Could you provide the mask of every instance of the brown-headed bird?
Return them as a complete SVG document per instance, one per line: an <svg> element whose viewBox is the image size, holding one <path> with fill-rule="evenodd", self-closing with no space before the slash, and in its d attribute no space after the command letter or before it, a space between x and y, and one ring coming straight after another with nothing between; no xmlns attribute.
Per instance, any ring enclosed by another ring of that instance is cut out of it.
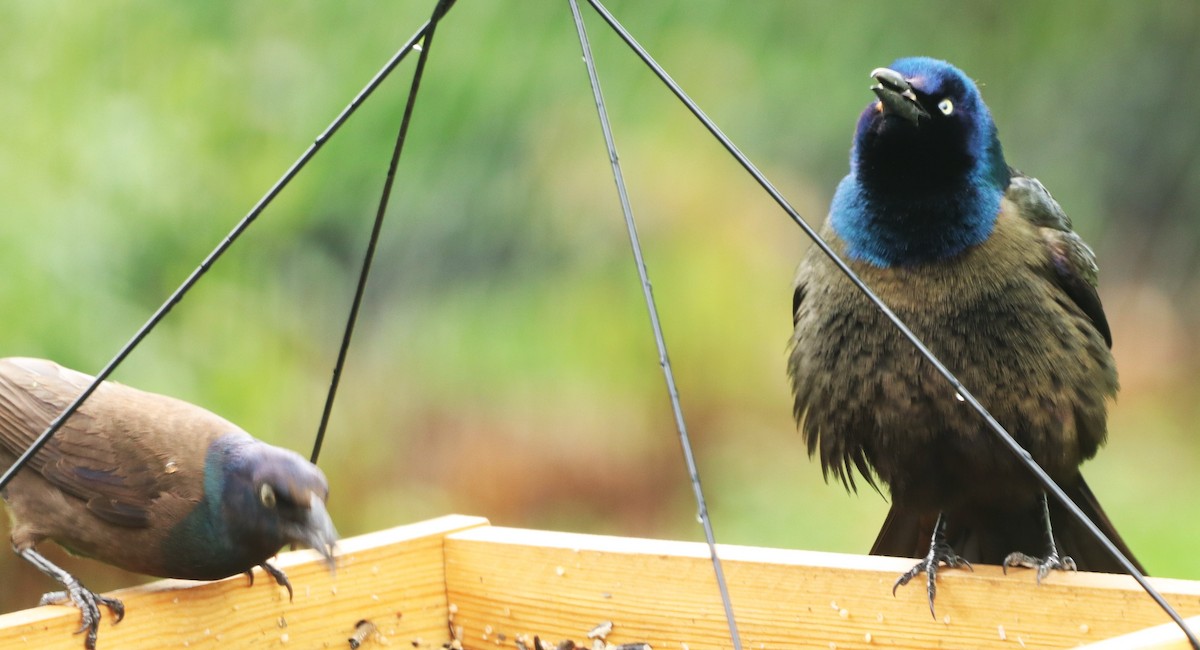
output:
<svg viewBox="0 0 1200 650"><path fill-rule="evenodd" d="M872 72L877 99L860 115L851 152L851 171L838 185L822 236L924 342L1124 553L1132 557L1080 474L1079 466L1105 441L1107 400L1119 389L1109 329L1097 292L1097 269L1091 249L1073 232L1069 219L1041 183L1007 166L993 120L974 82L951 64L928 58L906 58ZM882 480L891 494L892 506L871 553L925 558L897 581L896 587L925 572L931 613L939 563L958 568L976 562L1037 568L1039 581L1051 568L1117 572L1123 568L1057 502L1049 502L1035 478L897 329L814 247L800 264L793 299L794 329L788 359L796 417L811 454L818 454L824 471L853 489L856 470L870 485Z"/></svg>
<svg viewBox="0 0 1200 650"><path fill-rule="evenodd" d="M282 586L292 589L283 572L266 562L285 545L296 543L316 548L332 565L337 534L324 505L329 493L324 473L296 453L263 443L212 412L179 400L105 381L6 487L2 494L12 518L11 542L16 553L67 588L43 597L43 603L72 603L81 609L86 648L94 649L100 616L99 605L110 607L118 622L125 612L120 601L88 591L79 581L34 550L41 541L52 540L70 552L135 572L161 577L215 580L262 567ZM7 468L91 382L91 377L42 359L0 358L0 466Z"/></svg>

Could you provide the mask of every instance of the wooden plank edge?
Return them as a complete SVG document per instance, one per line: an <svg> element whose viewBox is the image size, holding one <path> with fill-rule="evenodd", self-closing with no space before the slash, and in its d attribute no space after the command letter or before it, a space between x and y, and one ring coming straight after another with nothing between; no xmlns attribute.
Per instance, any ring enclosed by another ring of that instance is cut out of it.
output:
<svg viewBox="0 0 1200 650"><path fill-rule="evenodd" d="M1082 646L1080 650L1193 650L1179 626L1172 622L1144 629L1124 635L1112 638L1096 643ZM1193 633L1200 635L1200 615L1186 619L1184 622Z"/></svg>
<svg viewBox="0 0 1200 650"><path fill-rule="evenodd" d="M105 609L97 648L296 647L300 648L345 647L359 620L366 619L376 623L380 636L402 638L408 647L437 648L449 638L442 538L451 533L488 525L486 518L457 515L446 516L345 539L338 544L336 573L331 575L316 551L305 550L281 553L274 564L288 573L296 595L290 603L286 591L259 569L254 570L254 588L248 588L245 575L212 582L164 580L107 594L122 600L126 607L126 618L115 626ZM79 624L79 610L62 606L46 606L0 615L0 648L81 649L84 638L73 634Z"/></svg>
<svg viewBox="0 0 1200 650"><path fill-rule="evenodd" d="M891 595L892 581L914 563L908 559L723 545L719 547L744 648L786 648L1071 647L1134 631L1167 619L1129 576L1087 573L1055 573L1038 586L1030 571L1015 571L1006 576L997 566L977 566L974 572L946 570L939 574L936 619L930 617L922 578ZM732 646L705 544L486 527L448 535L445 541L447 590L464 646L470 650L516 647L515 638L586 641L585 633L601 621L614 621L614 631L608 640L614 643L648 642L655 650L728 648ZM1184 616L1200 614L1200 582L1157 578L1152 582Z"/></svg>

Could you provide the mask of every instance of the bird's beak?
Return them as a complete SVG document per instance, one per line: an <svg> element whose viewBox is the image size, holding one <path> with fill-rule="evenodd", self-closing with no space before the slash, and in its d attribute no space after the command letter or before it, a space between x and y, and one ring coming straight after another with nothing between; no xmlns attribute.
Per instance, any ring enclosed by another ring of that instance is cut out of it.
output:
<svg viewBox="0 0 1200 650"><path fill-rule="evenodd" d="M869 75L879 83L870 88L881 101L882 112L898 115L916 126L921 118L929 118L929 114L919 103L910 83L900 73L887 68L876 68Z"/></svg>
<svg viewBox="0 0 1200 650"><path fill-rule="evenodd" d="M335 564L334 553L338 535L336 530L321 498L313 494L307 519L299 529L296 542L304 544L319 552L324 557L331 572L335 571Z"/></svg>

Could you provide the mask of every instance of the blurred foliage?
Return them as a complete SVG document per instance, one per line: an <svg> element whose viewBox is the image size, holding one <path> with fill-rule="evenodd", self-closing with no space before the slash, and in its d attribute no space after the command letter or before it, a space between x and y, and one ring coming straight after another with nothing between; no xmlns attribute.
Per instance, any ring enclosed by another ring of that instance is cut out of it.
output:
<svg viewBox="0 0 1200 650"><path fill-rule="evenodd" d="M485 515L497 524L692 539L700 534L567 3L504 1L458 3L438 32L321 466L331 478L333 516L346 536L451 512ZM981 81L1012 163L1044 180L1098 250L1125 390L1112 412L1111 442L1085 473L1128 542L1155 574L1200 579L1200 471L1195 421L1200 420L1200 122L1195 118L1200 68L1200 4L1188 1L958 2L612 2L610 8L811 222L821 220L846 161L854 118L869 100L867 72L905 54L948 58ZM316 2L86 3L52 1L0 3L0 178L3 354L49 357L85 372L98 370L425 18L433 3ZM866 551L887 507L883 499L824 484L794 429L784 371L791 272L807 244L800 232L589 10L584 8L719 540L723 542L853 552ZM304 451L310 447L412 67L407 61L117 373L121 381L206 405L270 442ZM0 555L0 610L31 606L49 582L6 553ZM92 588L107 589L141 579L83 561L67 562Z"/></svg>

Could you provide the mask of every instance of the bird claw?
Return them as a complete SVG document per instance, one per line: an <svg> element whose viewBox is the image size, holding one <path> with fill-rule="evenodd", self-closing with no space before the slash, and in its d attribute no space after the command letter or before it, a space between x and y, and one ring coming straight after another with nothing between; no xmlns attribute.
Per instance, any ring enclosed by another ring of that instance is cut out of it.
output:
<svg viewBox="0 0 1200 650"><path fill-rule="evenodd" d="M965 568L973 571L973 567L968 561L957 555L949 545L944 543L933 543L928 555L897 579L893 586L892 592L894 597L898 588L905 585L921 573L925 573L927 577L927 594L931 616L936 617L934 606L936 594L936 577L939 565L944 564L950 568Z"/></svg>
<svg viewBox="0 0 1200 650"><path fill-rule="evenodd" d="M86 632L85 645L86 650L95 650L101 616L99 605L106 606L115 617L114 624L122 621L125 613L124 604L119 600L90 591L76 581L67 585L67 590L44 594L40 600L39 605L72 605L80 609L82 622L75 634Z"/></svg>
<svg viewBox="0 0 1200 650"><path fill-rule="evenodd" d="M283 571L264 561L260 566L263 570L273 578L278 585L286 588L289 594L289 602L294 602L294 597L293 588L289 580ZM254 580L251 573L251 581Z"/></svg>
<svg viewBox="0 0 1200 650"><path fill-rule="evenodd" d="M289 594L289 602L294 602L294 596L293 589L285 573L281 570L266 562L258 565L269 575L273 578L278 585L286 588ZM245 573L249 580L249 586L252 587L255 581L253 569L249 569Z"/></svg>
<svg viewBox="0 0 1200 650"><path fill-rule="evenodd" d="M1078 566L1070 556L1060 556L1056 550L1052 550L1044 559L1017 552L1010 553L1004 560L1002 564L1002 570L1006 574L1009 567L1021 567L1037 569L1036 580L1038 584L1053 570L1076 571Z"/></svg>

